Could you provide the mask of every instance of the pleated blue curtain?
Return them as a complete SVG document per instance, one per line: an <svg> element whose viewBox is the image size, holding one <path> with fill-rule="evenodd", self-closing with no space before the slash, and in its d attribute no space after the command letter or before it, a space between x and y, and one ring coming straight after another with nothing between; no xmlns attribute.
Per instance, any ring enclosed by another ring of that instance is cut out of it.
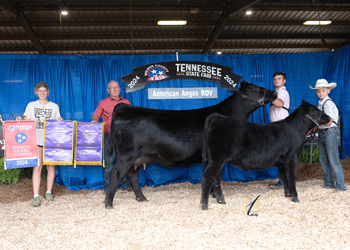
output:
<svg viewBox="0 0 350 250"><path fill-rule="evenodd" d="M341 153L343 158L347 158L350 156L349 152L350 146L350 106L349 102L350 90L350 72L349 68L350 62L350 45L339 50L333 52L328 64L327 65L327 69L325 73L325 78L330 82L337 82L337 87L331 91L329 95L339 108L341 113L341 121L342 143L342 151Z"/></svg>
<svg viewBox="0 0 350 250"><path fill-rule="evenodd" d="M120 84L122 97L127 98L132 105L156 109L181 110L200 108L214 105L230 96L231 92L221 89L218 84L204 81L188 80L172 80L149 84L144 89L129 93L125 93L125 85L119 77L132 73L133 68L153 63L168 61L176 61L175 55L102 56L70 56L48 55L0 55L0 112L5 119L10 119L23 112L28 102L38 99L34 95L34 87L38 81L45 81L50 87L50 94L49 99L59 105L62 117L67 120L90 121L93 113L100 101L108 96L107 85L110 80L117 80ZM329 94L341 109L343 121L343 149L346 155L350 152L349 131L349 102L347 97L349 93L349 46L334 52L290 54L252 55L179 55L179 61L200 61L213 63L231 67L233 73L243 76L244 80L269 89L273 89L272 73L279 71L287 73L287 81L286 85L291 97L291 112L298 107L303 99L316 105L318 100L314 90L309 89L309 85L314 86L317 79L324 78L338 83L338 87ZM187 181L194 183L200 182L203 169L202 164L197 164L169 169L157 164L153 164L145 170L141 169L139 181L141 186L147 185L154 186ZM56 182L65 185L71 190L86 189L102 189L102 166L79 166L75 169L71 166L58 166L56 172ZM199 87L218 87L218 99L176 100L148 100L148 88L160 88ZM225 164L222 180L239 182L278 177L276 168L270 168L266 170L244 172L231 165ZM265 110L261 107L250 116L249 121L257 123L269 123L269 105Z"/></svg>

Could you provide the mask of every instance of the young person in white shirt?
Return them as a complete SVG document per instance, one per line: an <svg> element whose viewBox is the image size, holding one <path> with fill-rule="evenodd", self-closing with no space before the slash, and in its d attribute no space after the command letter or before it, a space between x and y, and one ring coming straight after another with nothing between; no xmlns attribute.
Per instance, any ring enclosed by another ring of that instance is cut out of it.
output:
<svg viewBox="0 0 350 250"><path fill-rule="evenodd" d="M339 156L339 149L338 145L340 136L339 124L337 124L338 120L339 114L338 108L328 95L332 89L333 89L338 85L334 82L330 83L325 79L318 79L316 83L314 88L310 86L310 88L315 90L317 95L320 99L318 103L318 108L333 119L329 123L317 126L315 130L319 135L318 140L319 154L319 158L322 168L324 175L324 187L328 189L334 189L337 191L346 191L346 187L344 183L344 177L343 168L340 161ZM335 185L333 177L332 168L334 172L335 182Z"/></svg>
<svg viewBox="0 0 350 250"><path fill-rule="evenodd" d="M40 185L41 181L41 174L43 163L43 145L44 119L57 119L58 122L63 120L60 114L58 105L54 103L47 100L48 95L50 91L48 85L44 82L38 82L34 89L35 94L39 99L28 104L24 113L23 118L20 116L16 117L16 121L19 122L23 119L24 120L34 120L36 125L37 143L38 154L39 162L39 166L33 168L33 173L32 177L34 198L33 198L32 202L32 206L37 207L41 205L39 194ZM53 197L51 193L55 177L55 165L47 165L47 191L44 197L49 201L53 201Z"/></svg>
<svg viewBox="0 0 350 250"><path fill-rule="evenodd" d="M286 80L286 74L281 72L275 72L273 75L273 81L277 95L277 99L271 103L270 110L270 118L271 122L276 122L284 119L289 116L290 101L290 97L288 91L287 91L285 86ZM279 189L284 187L283 181L280 178L277 184L270 185L270 189Z"/></svg>

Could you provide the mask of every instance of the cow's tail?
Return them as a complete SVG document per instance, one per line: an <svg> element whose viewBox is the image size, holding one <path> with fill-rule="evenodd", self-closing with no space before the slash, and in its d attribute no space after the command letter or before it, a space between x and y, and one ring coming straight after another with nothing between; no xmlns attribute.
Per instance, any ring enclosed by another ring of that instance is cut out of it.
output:
<svg viewBox="0 0 350 250"><path fill-rule="evenodd" d="M224 116L218 113L215 113L211 114L206 118L204 126L203 140L202 159L202 163L203 167L206 167L208 163L207 148L208 150L208 136L212 122L218 117L224 117Z"/></svg>

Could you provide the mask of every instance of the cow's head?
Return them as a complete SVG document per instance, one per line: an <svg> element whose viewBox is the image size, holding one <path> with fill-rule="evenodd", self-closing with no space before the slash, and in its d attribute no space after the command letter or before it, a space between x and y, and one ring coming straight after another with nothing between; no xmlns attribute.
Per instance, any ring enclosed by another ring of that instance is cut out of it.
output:
<svg viewBox="0 0 350 250"><path fill-rule="evenodd" d="M329 123L329 122L331 118L322 111L320 110L315 106L309 103L304 100L302 100L302 103L300 107L307 118L314 122L315 125L324 124Z"/></svg>
<svg viewBox="0 0 350 250"><path fill-rule="evenodd" d="M277 97L277 92L255 85L246 81L242 81L241 83L241 87L239 88L237 92L241 95L241 97L258 103L262 106L267 104L270 102L274 101Z"/></svg>

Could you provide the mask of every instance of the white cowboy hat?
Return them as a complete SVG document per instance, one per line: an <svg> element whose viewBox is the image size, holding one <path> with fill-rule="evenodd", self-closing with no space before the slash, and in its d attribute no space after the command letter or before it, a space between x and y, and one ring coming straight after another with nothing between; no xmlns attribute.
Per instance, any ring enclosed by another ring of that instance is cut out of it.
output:
<svg viewBox="0 0 350 250"><path fill-rule="evenodd" d="M328 88L333 89L338 85L335 82L329 83L328 82L326 79L318 79L315 85L315 88L314 88L309 85L309 86L311 89L315 89Z"/></svg>

